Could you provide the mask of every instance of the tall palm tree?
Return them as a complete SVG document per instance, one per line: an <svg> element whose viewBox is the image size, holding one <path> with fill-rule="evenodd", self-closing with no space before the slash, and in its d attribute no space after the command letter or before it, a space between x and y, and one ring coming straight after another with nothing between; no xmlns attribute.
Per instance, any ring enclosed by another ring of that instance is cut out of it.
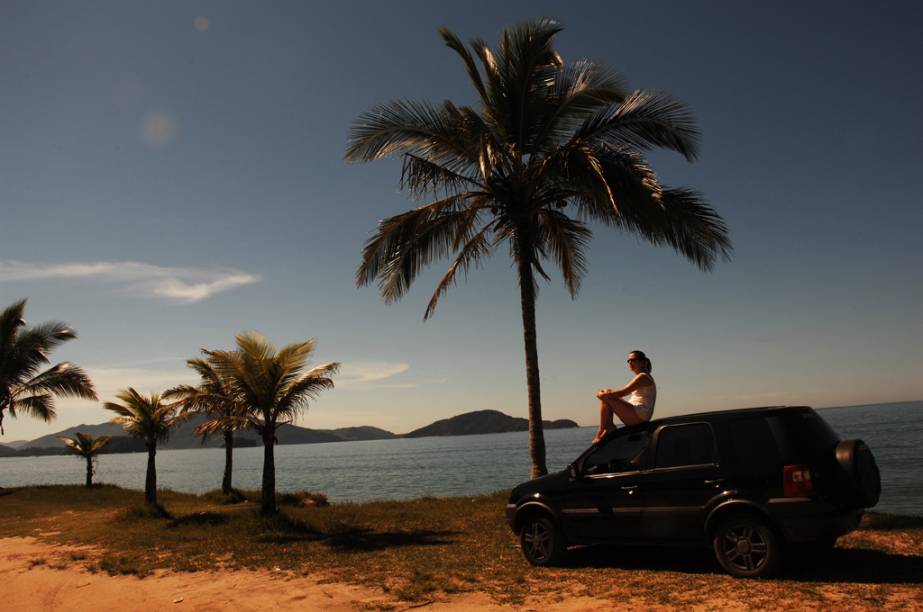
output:
<svg viewBox="0 0 923 612"><path fill-rule="evenodd" d="M230 417L227 421L247 424L261 435L264 447L264 457L261 498L261 513L268 514L276 513L274 446L278 427L293 422L296 418L321 391L335 387L330 376L338 371L339 363L332 362L304 371L315 346L314 339L288 345L278 350L264 337L254 332L247 332L236 335L237 349L232 351L206 351L209 363L219 376L228 381L234 394L249 408L246 417Z"/></svg>
<svg viewBox="0 0 923 612"><path fill-rule="evenodd" d="M14 418L22 412L49 422L56 417L54 397L76 397L93 400L97 399L92 382L81 368L67 362L63 362L42 370L49 363L48 354L61 343L77 338L76 332L63 322L46 322L27 328L24 318L24 311L27 300L23 299L11 305L0 313L0 434L4 434L2 421L7 413Z"/></svg>
<svg viewBox="0 0 923 612"><path fill-rule="evenodd" d="M94 461L97 455L111 440L110 436L102 436L94 437L88 434L77 432L74 438L65 436L59 438L65 445L75 453L85 458L86 462L86 480L85 484L87 488L92 488L92 479L94 471Z"/></svg>
<svg viewBox="0 0 923 612"><path fill-rule="evenodd" d="M682 103L667 94L643 90L629 91L618 76L604 65L584 60L565 62L552 45L562 27L544 18L504 30L494 51L483 40L473 40L467 48L453 32L440 28L442 39L461 59L477 98L474 106L406 100L389 101L361 114L352 127L346 153L347 161L369 161L395 154L404 156L401 186L416 198L434 201L380 221L377 232L365 244L356 277L359 287L376 281L386 303L401 299L422 269L435 260L451 256L453 260L430 300L423 319L429 318L449 286L505 243L517 270L524 336L532 476L546 474L535 314L536 276L549 280L544 264L549 260L561 270L565 285L574 299L586 270L585 251L591 237L591 221L638 235L653 244L671 247L706 271L720 258L729 258L731 246L723 219L694 190L663 186L644 158L645 151L658 147L675 151L691 161L696 158L698 134L692 114Z"/></svg>
<svg viewBox="0 0 923 612"><path fill-rule="evenodd" d="M150 505L157 506L156 456L158 443L168 439L172 429L186 419L186 415L179 414L179 404L165 401L157 391L147 396L141 394L133 388L129 387L114 396L123 403L106 402L103 407L118 414L110 422L121 426L131 435L144 441L148 454L145 488L145 500Z"/></svg>
<svg viewBox="0 0 923 612"><path fill-rule="evenodd" d="M187 360L187 365L198 373L201 379L199 386L183 385L172 388L163 395L168 399L178 398L183 406L183 411L205 415L208 419L196 427L196 432L204 438L211 434L219 432L223 434L225 453L225 463L222 484L222 492L229 495L232 491L232 473L233 465L234 431L246 425L245 419L247 408L232 392L230 382L220 375L207 360L199 358Z"/></svg>

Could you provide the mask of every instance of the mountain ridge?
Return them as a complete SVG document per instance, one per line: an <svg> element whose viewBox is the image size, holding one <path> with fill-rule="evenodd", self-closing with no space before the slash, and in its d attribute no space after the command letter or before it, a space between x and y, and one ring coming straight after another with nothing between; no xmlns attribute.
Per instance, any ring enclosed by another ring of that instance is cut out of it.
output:
<svg viewBox="0 0 923 612"><path fill-rule="evenodd" d="M470 435L528 430L528 419L510 416L496 410L478 410L435 421L428 425L404 434L398 434L372 426L357 426L332 429L312 429L290 424L281 426L277 431L276 438L279 445L359 441L436 436ZM121 427L108 422L96 424L83 424L42 436L30 441L16 441L18 448L8 444L0 443L0 457L64 454L68 452L60 437L73 436L78 432L95 436L108 435L113 437L113 446L119 449L108 452L137 452L145 450L142 444L129 438ZM203 441L194 431L195 427L205 420L204 416L196 415L176 428L167 441L157 447L163 450L185 449L223 446L223 436L214 434ZM253 431L237 431L234 438L248 446L262 444L259 435ZM551 429L579 427L576 422L566 419L543 421L544 428Z"/></svg>

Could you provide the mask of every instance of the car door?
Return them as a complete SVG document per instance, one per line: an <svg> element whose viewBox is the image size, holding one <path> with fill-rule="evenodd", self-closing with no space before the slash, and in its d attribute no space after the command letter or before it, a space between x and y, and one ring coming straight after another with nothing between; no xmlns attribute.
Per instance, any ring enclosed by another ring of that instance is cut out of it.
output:
<svg viewBox="0 0 923 612"><path fill-rule="evenodd" d="M645 504L641 518L641 531L647 539L678 541L702 539L705 508L709 501L721 492L723 480L712 426L705 422L664 425L655 432L652 467L645 474L644 482Z"/></svg>
<svg viewBox="0 0 923 612"><path fill-rule="evenodd" d="M581 463L577 477L561 509L566 521L570 538L574 541L627 541L636 539L639 532L643 494L642 462L650 442L650 432L645 428L632 428L611 435L594 451L587 455Z"/></svg>

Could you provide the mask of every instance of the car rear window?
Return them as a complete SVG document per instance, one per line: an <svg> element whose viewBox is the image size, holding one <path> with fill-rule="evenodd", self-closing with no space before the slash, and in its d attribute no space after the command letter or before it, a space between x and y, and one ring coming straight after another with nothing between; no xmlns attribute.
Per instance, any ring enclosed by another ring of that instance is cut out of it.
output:
<svg viewBox="0 0 923 612"><path fill-rule="evenodd" d="M767 418L767 422L775 437L784 462L788 463L792 462L807 461L826 453L839 442L840 437L826 421L812 409L799 412L791 412L774 415Z"/></svg>
<svg viewBox="0 0 923 612"><path fill-rule="evenodd" d="M656 456L656 467L660 468L707 464L716 462L713 432L706 423L670 426L661 430L658 438Z"/></svg>

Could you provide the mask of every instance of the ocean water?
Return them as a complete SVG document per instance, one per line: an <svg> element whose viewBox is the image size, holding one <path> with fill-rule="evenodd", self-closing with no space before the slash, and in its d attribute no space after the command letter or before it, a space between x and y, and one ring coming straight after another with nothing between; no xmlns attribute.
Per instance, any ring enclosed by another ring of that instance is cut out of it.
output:
<svg viewBox="0 0 923 612"><path fill-rule="evenodd" d="M332 501L360 501L372 499L406 499L424 496L463 496L508 489L529 477L528 437L525 431L501 434L276 446L277 489L324 491ZM844 439L863 438L872 448L882 473L883 491L877 511L923 515L923 449L919 445L923 422L923 401L898 404L822 409L820 413ZM223 469L224 449L159 450L157 457L158 483L161 487L197 493L219 488ZM85 471L84 460L70 456L0 458L0 486L83 483ZM103 455L99 458L96 481L143 489L146 461L145 453ZM588 446L596 430L585 428L545 431L548 470L562 470ZM262 448L235 449L234 487L257 490L261 480Z"/></svg>

